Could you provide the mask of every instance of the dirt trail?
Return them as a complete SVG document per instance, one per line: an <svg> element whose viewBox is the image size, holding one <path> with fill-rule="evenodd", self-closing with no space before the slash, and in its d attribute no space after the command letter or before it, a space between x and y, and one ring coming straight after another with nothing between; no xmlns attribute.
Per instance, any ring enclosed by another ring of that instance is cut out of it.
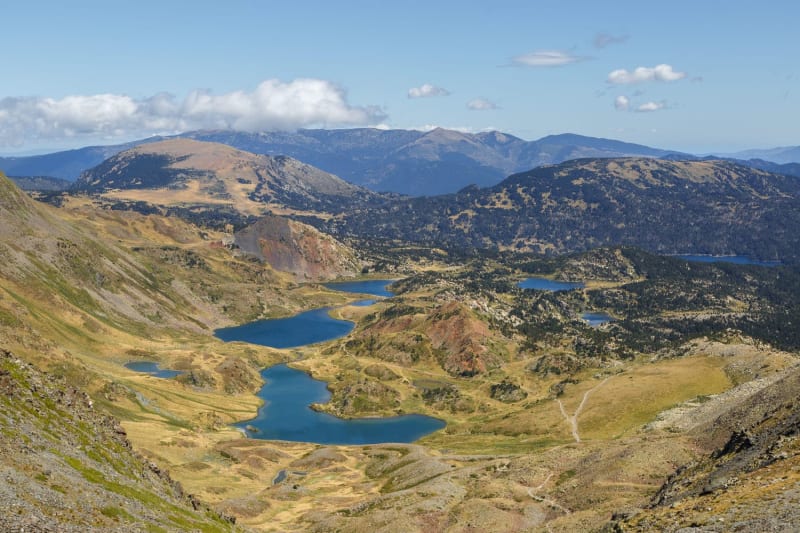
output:
<svg viewBox="0 0 800 533"><path fill-rule="evenodd" d="M572 435L576 442L580 443L581 440L578 429L578 417L582 411L590 395L608 381L610 379L610 375L594 387L585 392L581 402L572 416L568 415L560 399L556 399L556 401L562 414L565 419L571 426Z"/></svg>
<svg viewBox="0 0 800 533"><path fill-rule="evenodd" d="M552 477L554 473L550 473L543 482L536 487L527 489L528 495L533 499L550 507L558 510L566 514L571 514L571 510L561 505L557 502L545 496L534 494L534 491L538 491L542 489Z"/></svg>

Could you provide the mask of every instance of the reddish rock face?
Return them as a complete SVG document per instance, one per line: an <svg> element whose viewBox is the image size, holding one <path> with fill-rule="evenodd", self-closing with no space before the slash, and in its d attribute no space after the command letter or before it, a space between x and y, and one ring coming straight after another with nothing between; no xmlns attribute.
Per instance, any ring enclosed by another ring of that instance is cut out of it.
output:
<svg viewBox="0 0 800 533"><path fill-rule="evenodd" d="M235 241L242 251L255 256L267 263L276 270L294 274L298 281L334 279L339 277L356 275L360 268L352 250L330 237L305 224L276 216L268 215L236 234Z"/></svg>
<svg viewBox="0 0 800 533"><path fill-rule="evenodd" d="M455 375L470 376L482 373L499 365L496 357L483 343L490 334L488 327L485 323L472 316L471 312L464 305L457 302L451 302L438 309L428 320L430 324L427 333L434 348L445 350L446 354L441 362L443 368L449 373Z"/></svg>

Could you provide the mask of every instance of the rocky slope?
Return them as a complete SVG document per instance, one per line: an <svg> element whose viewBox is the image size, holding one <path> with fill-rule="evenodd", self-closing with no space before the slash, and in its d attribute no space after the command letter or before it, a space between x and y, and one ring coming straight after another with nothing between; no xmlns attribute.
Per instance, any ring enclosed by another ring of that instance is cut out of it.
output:
<svg viewBox="0 0 800 533"><path fill-rule="evenodd" d="M782 377L738 402L728 405L717 418L693 428L692 433L707 451L707 455L680 467L658 491L648 508L619 513L607 529L618 531L677 531L687 527L696 527L706 531L786 531L795 527L800 520L800 512L797 503L800 498L800 412L796 409L797 392L800 388L800 370L796 366L783 373Z"/></svg>
<svg viewBox="0 0 800 533"><path fill-rule="evenodd" d="M282 217L267 215L251 225L235 233L234 242L243 251L267 263L276 270L293 274L298 281L334 279L344 277L351 277L360 272L361 268L353 250L308 225Z"/></svg>
<svg viewBox="0 0 800 533"><path fill-rule="evenodd" d="M0 531L62 531L66 532L103 531L129 531L133 528L146 528L153 531L199 530L220 532L238 530L230 521L212 512L182 490L165 471L134 452L119 422L94 409L89 395L69 385L64 380L42 374L7 351L0 349L0 473L4 481L0 486Z"/></svg>
<svg viewBox="0 0 800 533"><path fill-rule="evenodd" d="M448 373L454 376L468 377L484 373L499 366L499 357L492 348L503 340L494 332L465 304L453 301L424 307L410 306L398 300L382 311L380 315L370 315L364 322L364 326L357 331L348 342L347 349L354 353L372 353L381 359L407 366L422 362L435 362Z"/></svg>

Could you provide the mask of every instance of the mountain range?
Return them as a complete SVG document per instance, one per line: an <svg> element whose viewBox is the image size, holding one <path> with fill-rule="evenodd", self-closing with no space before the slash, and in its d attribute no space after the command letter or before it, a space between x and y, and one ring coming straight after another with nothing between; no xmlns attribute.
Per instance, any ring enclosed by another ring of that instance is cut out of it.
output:
<svg viewBox="0 0 800 533"><path fill-rule="evenodd" d="M270 132L250 133L222 130L189 132L173 137L220 143L256 154L289 156L377 192L392 192L414 196L429 196L455 192L469 185L484 187L495 185L510 174L526 171L536 167L581 158L647 157L687 159L698 156L619 141L572 134L550 135L534 141L526 141L509 134L493 131L473 134L439 128L429 131L360 128L335 130L303 129L293 132ZM162 141L166 137L153 137L139 141L113 146L96 146L37 156L0 158L0 169L10 176L48 176L74 181L85 171L98 165L111 156L139 145ZM800 147L787 147L770 150L752 150L720 157L778 173L800 176Z"/></svg>
<svg viewBox="0 0 800 533"><path fill-rule="evenodd" d="M753 149L741 151L729 154L717 154L723 157L747 160L752 159L760 159L774 163L783 164L800 162L800 146L789 146L787 147L781 147L766 149Z"/></svg>
<svg viewBox="0 0 800 533"><path fill-rule="evenodd" d="M200 140L218 142L256 153L288 155L333 173L348 181L376 191L396 192L413 196L427 196L454 192L468 185L491 186L512 173L580 157L664 156L668 151L617 141L569 134L548 136L536 141L526 141L505 133L491 132L472 134L438 128L427 132L402 130L357 129L347 130L301 130L295 133L236 133L220 131L191 133L186 136Z"/></svg>
<svg viewBox="0 0 800 533"><path fill-rule="evenodd" d="M456 249L498 249L553 254L583 251L599 246L631 245L666 254L692 253L745 255L766 260L796 261L800 223L800 180L724 160L639 157L575 159L515 174L491 187L468 186L453 194L413 197L375 193L290 157L257 155L224 144L186 139L173 139L143 145L121 152L82 174L72 188L114 208L174 215L219 230L230 224L238 231L266 214L288 215L336 237L402 242ZM265 224L277 236L289 229L285 224ZM248 250L259 257L258 240L252 240Z"/></svg>

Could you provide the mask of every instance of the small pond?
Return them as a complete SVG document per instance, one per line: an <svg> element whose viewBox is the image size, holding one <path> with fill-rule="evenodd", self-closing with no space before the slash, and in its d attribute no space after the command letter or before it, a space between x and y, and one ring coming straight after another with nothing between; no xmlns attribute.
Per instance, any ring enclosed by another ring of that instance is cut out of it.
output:
<svg viewBox="0 0 800 533"><path fill-rule="evenodd" d="M609 322L613 321L613 317L605 313L601 312L586 312L581 315L581 318L585 321L592 327L598 327Z"/></svg>
<svg viewBox="0 0 800 533"><path fill-rule="evenodd" d="M139 361L135 362L130 362L123 365L130 370L151 375L155 377L167 379L173 378L184 373L180 371L165 369L161 369L157 362Z"/></svg>
<svg viewBox="0 0 800 533"><path fill-rule="evenodd" d="M548 291L566 291L585 287L583 282L577 282L555 281L547 278L539 277L530 277L518 283L519 288Z"/></svg>

